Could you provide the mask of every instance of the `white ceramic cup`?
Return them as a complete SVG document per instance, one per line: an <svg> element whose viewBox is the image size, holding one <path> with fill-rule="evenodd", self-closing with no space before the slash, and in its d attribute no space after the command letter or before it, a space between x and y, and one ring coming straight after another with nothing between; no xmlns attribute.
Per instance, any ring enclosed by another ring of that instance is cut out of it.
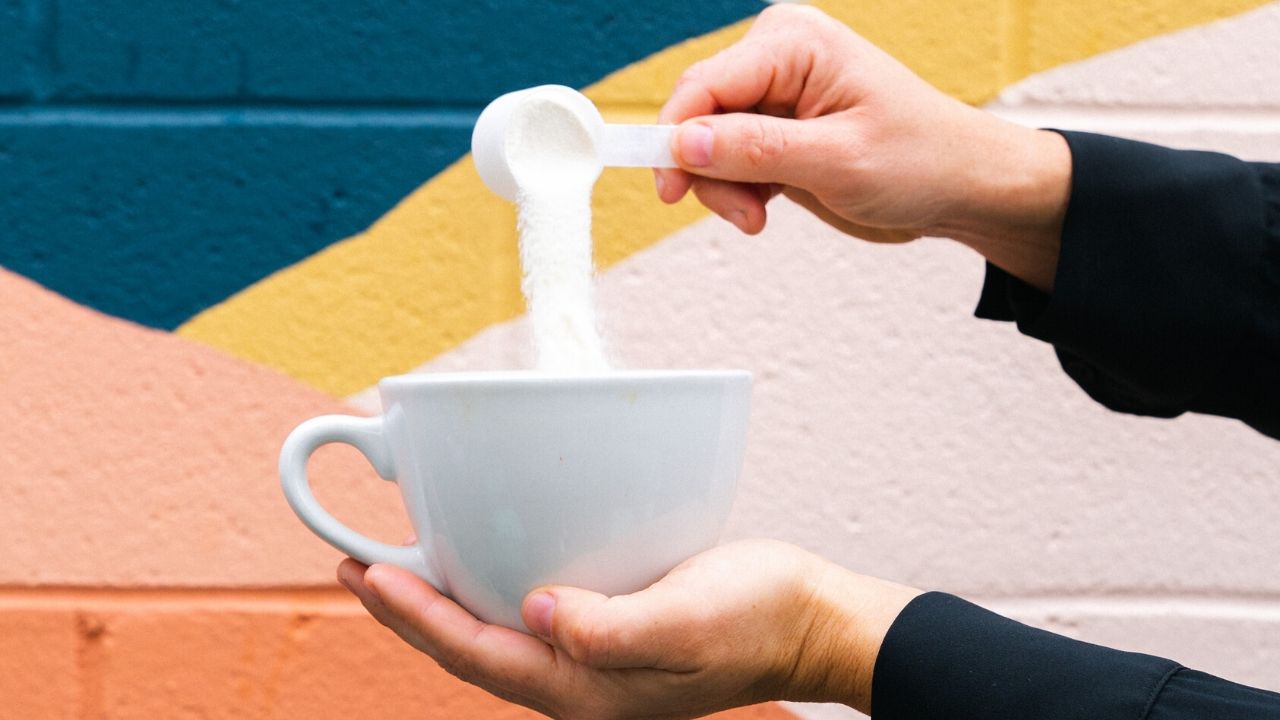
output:
<svg viewBox="0 0 1280 720"><path fill-rule="evenodd" d="M524 595L542 584L569 584L611 595L634 592L654 582L680 562L716 544L730 510L746 441L751 377L746 371L622 371L590 376L560 376L528 372L421 374L386 378L378 384L385 413L371 418L331 415L307 420L290 433L280 453L280 474L285 494L294 511L313 532L336 548L365 563L390 563L410 570L484 620L527 632L519 614ZM414 546L395 546L369 539L344 525L319 505L308 484L306 462L317 447L335 441L358 447L382 477L397 482L418 540Z"/></svg>

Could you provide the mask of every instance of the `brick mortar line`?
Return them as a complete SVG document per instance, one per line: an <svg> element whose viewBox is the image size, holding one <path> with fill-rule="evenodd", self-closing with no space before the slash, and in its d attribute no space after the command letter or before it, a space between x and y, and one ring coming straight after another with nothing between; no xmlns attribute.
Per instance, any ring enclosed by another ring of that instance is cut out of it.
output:
<svg viewBox="0 0 1280 720"><path fill-rule="evenodd" d="M1178 103L1155 102L1137 102L1127 103L1122 100L1113 102L1101 101L1048 101L1034 98L1020 99L1017 92L1011 97L1001 95L987 102L985 107L1038 110L1065 109L1085 111L1116 112L1138 111L1171 113L1216 111L1249 113L1254 112L1274 114L1280 113L1280 97L1275 98L1274 104L1239 105L1235 104L1217 104L1189 105Z"/></svg>
<svg viewBox="0 0 1280 720"><path fill-rule="evenodd" d="M235 122L244 123L358 124L362 122L471 124L482 108L478 105L390 104L367 103L329 104L217 103L181 104L129 104L91 103L69 104L0 104L0 119L9 122L81 122L89 124L113 124L152 123L195 124ZM1211 126L1224 123L1265 125L1269 129L1280 121L1280 106L1182 106L1028 102L1004 102L998 99L986 105L986 109L1009 119L1049 117L1063 117L1115 122L1138 122L1164 125L1173 122ZM620 120L650 117L659 109L656 105L607 103L599 107L603 115Z"/></svg>
<svg viewBox="0 0 1280 720"><path fill-rule="evenodd" d="M0 587L0 610L20 609L123 610L145 608L151 611L228 610L242 612L300 612L340 616L364 614L356 600L339 587L259 588L173 588ZM1135 594L1048 594L1016 596L965 595L973 602L1005 613L1018 614L1062 613L1067 612L1124 617L1184 615L1225 618L1280 620L1280 593L1238 594L1197 594L1191 593Z"/></svg>
<svg viewBox="0 0 1280 720"><path fill-rule="evenodd" d="M0 587L0 611L16 609L103 610L135 610L143 607L149 611L167 611L216 610L221 611L303 613L339 616L364 614L355 598L341 588L245 588L156 588Z"/></svg>
<svg viewBox="0 0 1280 720"><path fill-rule="evenodd" d="M1170 617L1221 620L1243 620L1280 622L1280 597L1269 595L1216 596L1136 594L1109 596L1039 596L993 598L971 597L972 601L999 613L1018 616L1063 614L1132 619L1143 618Z"/></svg>
<svg viewBox="0 0 1280 720"><path fill-rule="evenodd" d="M988 109L997 110L1045 112L1060 111L1099 114L1153 114L1157 113L1169 115L1222 114L1251 115L1270 117L1280 116L1280 97L1272 104L1245 105L1217 104L1192 105L1157 103L1096 102L1054 102L1035 100L1003 99L998 97L985 104Z"/></svg>
<svg viewBox="0 0 1280 720"><path fill-rule="evenodd" d="M478 115L478 111L468 110L382 108L370 107L281 108L237 106L181 106L163 108L87 106L20 106L0 109L0 126L183 127L276 126L300 126L345 128L360 127L434 127L469 129Z"/></svg>
<svg viewBox="0 0 1280 720"><path fill-rule="evenodd" d="M1224 131L1261 134L1280 133L1280 107L1206 107L1200 108L1141 106L1098 106L1078 104L1004 104L996 101L984 107L995 114L1008 120L1027 125L1054 124L1102 128L1125 128L1137 130L1172 131Z"/></svg>
<svg viewBox="0 0 1280 720"><path fill-rule="evenodd" d="M197 99L155 97L139 98L107 98L41 101L22 95L0 95L0 111L50 111L86 109L127 112L156 112L160 113L209 110L248 110L314 112L433 112L477 114L487 106L489 100L453 101L335 98L317 98L309 99L216 97ZM648 114L658 111L663 103L646 100L634 101L607 100L595 105L604 113L631 114Z"/></svg>
<svg viewBox="0 0 1280 720"><path fill-rule="evenodd" d="M0 105L0 126L172 127L289 126L346 128L359 127L434 127L469 130L478 114L477 108L463 108L359 105L345 106L198 105L153 106L109 105ZM1061 104L1002 104L997 101L985 107L996 114L1019 124L1073 126L1108 129L1183 131L1221 131L1260 134L1280 133L1280 107L1210 107L1202 108ZM604 105L600 108L605 117L616 122L645 121L657 111L657 107Z"/></svg>
<svg viewBox="0 0 1280 720"><path fill-rule="evenodd" d="M349 106L284 107L224 105L160 106L149 107L81 105L77 106L20 106L0 107L0 127L56 127L77 126L130 128L139 127L171 127L210 128L233 127L404 128L430 127L470 130L479 114L479 109L469 108ZM657 113L657 108L624 108L603 106L601 112L610 122L647 122Z"/></svg>

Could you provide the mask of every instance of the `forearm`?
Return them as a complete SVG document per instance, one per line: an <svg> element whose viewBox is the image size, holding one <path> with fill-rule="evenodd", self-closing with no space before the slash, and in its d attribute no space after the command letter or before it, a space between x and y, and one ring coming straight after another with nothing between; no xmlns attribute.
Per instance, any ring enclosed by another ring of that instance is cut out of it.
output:
<svg viewBox="0 0 1280 720"><path fill-rule="evenodd" d="M920 596L901 612L885 639L875 667L873 716L878 720L949 720L960 718L1067 720L1205 720L1273 720L1280 717L1280 694L1252 688L1183 668L1171 660L1098 646L1020 624L949 595L930 593Z"/></svg>
<svg viewBox="0 0 1280 720"><path fill-rule="evenodd" d="M873 672L882 642L902 610L923 591L876 578L857 574L823 560L824 570L814 576L806 609L802 614L804 626L791 677L787 679L783 700L842 703L869 715L871 709Z"/></svg>
<svg viewBox="0 0 1280 720"><path fill-rule="evenodd" d="M1225 720L1280 719L1280 694L1249 687L1187 669L1168 659L1098 646L1015 622L951 595L920 590L854 573L822 560L822 571L806 573L807 595L793 638L799 643L778 699L842 703L879 720L944 720L967 717L1056 720L1200 720L1208 716Z"/></svg>
<svg viewBox="0 0 1280 720"><path fill-rule="evenodd" d="M1065 139L1055 132L1034 130L1008 123L984 112L973 110L965 114L954 139L958 161L954 171L957 182L953 201L939 225L930 229L930 234L954 239L974 249L994 265L1043 292L1052 291L1061 245L1062 228L1071 192L1072 157Z"/></svg>
<svg viewBox="0 0 1280 720"><path fill-rule="evenodd" d="M1239 418L1267 434L1280 438L1280 383L1275 372L1280 353L1280 289L1280 197L1280 166L1248 163L1222 154L1179 150L1089 133L1065 132L1058 136L1069 145L1071 167L1069 209L1062 222L1051 293L994 256L977 312L983 318L1016 321L1021 332L1053 344L1067 373L1092 397L1113 410L1168 418L1190 410Z"/></svg>

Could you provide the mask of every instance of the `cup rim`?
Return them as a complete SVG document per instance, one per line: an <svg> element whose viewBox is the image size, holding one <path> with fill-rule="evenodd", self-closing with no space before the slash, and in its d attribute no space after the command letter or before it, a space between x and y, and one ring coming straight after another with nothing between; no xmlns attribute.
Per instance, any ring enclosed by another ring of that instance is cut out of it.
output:
<svg viewBox="0 0 1280 720"><path fill-rule="evenodd" d="M379 389L402 389L414 387L461 385L496 385L565 386L644 381L752 381L752 372L745 370L733 369L620 369L601 372L578 374L555 373L529 370L474 371L409 373L383 378L378 384Z"/></svg>

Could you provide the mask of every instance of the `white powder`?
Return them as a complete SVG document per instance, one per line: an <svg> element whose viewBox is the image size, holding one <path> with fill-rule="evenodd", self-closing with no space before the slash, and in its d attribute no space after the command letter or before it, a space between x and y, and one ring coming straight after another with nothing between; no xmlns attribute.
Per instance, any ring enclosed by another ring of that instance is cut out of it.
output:
<svg viewBox="0 0 1280 720"><path fill-rule="evenodd" d="M592 293L591 193L601 168L592 137L573 112L550 98L533 98L514 111L506 137L506 153L517 187L518 226L523 273L522 288L530 314L539 370L556 373L577 374L605 371L608 367L596 325Z"/></svg>

